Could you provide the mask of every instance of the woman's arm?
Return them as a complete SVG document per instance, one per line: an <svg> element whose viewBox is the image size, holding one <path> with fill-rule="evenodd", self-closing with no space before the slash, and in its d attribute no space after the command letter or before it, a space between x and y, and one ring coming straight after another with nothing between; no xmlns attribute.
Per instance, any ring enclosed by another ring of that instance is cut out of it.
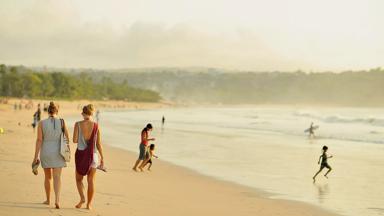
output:
<svg viewBox="0 0 384 216"><path fill-rule="evenodd" d="M101 158L100 161L100 165L102 166L104 165L104 161L103 161L104 159L103 150L101 142L101 136L100 129L98 129L97 133L97 137L96 146Z"/></svg>
<svg viewBox="0 0 384 216"><path fill-rule="evenodd" d="M145 136L145 140L148 141L155 141L155 138L149 138L149 136L147 133Z"/></svg>
<svg viewBox="0 0 384 216"><path fill-rule="evenodd" d="M73 143L78 143L78 126L79 128L77 121L74 126L73 139Z"/></svg>
<svg viewBox="0 0 384 216"><path fill-rule="evenodd" d="M36 143L35 148L35 152L33 162L34 164L38 159L39 155L41 148L41 147L43 140L42 124L43 123L39 122L38 127Z"/></svg>
<svg viewBox="0 0 384 216"><path fill-rule="evenodd" d="M320 164L320 161L322 157L322 155L319 157L318 164Z"/></svg>
<svg viewBox="0 0 384 216"><path fill-rule="evenodd" d="M66 124L64 120L63 118L63 122L64 134L68 141L68 146L70 141L68 140L70 140L68 130L66 126Z"/></svg>
<svg viewBox="0 0 384 216"><path fill-rule="evenodd" d="M63 118L63 122L64 134L68 140L69 142L69 135L68 130L66 126L66 124Z"/></svg>
<svg viewBox="0 0 384 216"><path fill-rule="evenodd" d="M154 138L150 138L148 137L148 133L147 133L143 131L141 135L142 136L142 140L145 141L153 141L156 139Z"/></svg>

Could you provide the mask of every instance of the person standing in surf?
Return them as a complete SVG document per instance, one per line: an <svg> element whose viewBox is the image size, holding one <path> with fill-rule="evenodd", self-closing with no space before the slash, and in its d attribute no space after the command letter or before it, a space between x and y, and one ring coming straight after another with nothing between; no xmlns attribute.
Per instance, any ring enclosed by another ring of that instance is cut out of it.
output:
<svg viewBox="0 0 384 216"><path fill-rule="evenodd" d="M328 178L327 176L332 169L328 162L327 163L328 158L332 158L334 156L328 156L326 152L327 152L328 148L327 146L323 146L322 151L323 149L323 152L321 156L319 157L318 164L320 164L320 159L321 161L320 170L313 176L313 180L315 183L316 179L316 176L325 168L329 169L328 170L325 174L324 176L327 178Z"/></svg>
<svg viewBox="0 0 384 216"><path fill-rule="evenodd" d="M309 130L309 138L315 138L314 130L315 130L314 124L312 121L311 124L308 130Z"/></svg>
<svg viewBox="0 0 384 216"><path fill-rule="evenodd" d="M99 123L99 118L100 112L101 111L97 110L96 115L96 122Z"/></svg>
<svg viewBox="0 0 384 216"><path fill-rule="evenodd" d="M80 199L79 203L75 207L80 209L85 202L84 188L83 181L83 177L87 176L88 187L87 194L87 201L86 208L90 210L93 208L91 206L94 195L95 189L94 183L95 179L96 169L99 163L101 168L105 167L104 166L104 159L103 150L101 142L100 131L98 124L91 120L92 115L93 117L94 108L92 104L83 107L83 113L82 111L83 120L75 123L74 129L73 142L77 144L77 149L75 154L76 174L76 183ZM100 159L99 161L98 152L100 155Z"/></svg>
<svg viewBox="0 0 384 216"><path fill-rule="evenodd" d="M145 159L148 157L148 143L149 141L153 141L156 139L154 138L149 138L149 132L153 130L152 124L148 123L141 133L141 141L139 147L139 156L132 169L135 171L137 171L137 169L138 165L140 169L143 172L142 167L144 164ZM141 163L140 167L139 165L140 163Z"/></svg>

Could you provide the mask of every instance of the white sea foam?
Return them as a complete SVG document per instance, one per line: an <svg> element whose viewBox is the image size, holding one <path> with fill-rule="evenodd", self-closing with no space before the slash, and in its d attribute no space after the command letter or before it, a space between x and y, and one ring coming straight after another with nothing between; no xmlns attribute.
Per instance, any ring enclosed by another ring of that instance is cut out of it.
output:
<svg viewBox="0 0 384 216"><path fill-rule="evenodd" d="M381 215L372 209L381 207L384 195L382 183L384 162L384 147L383 143L384 129L381 122L384 118L384 110L378 109L334 108L323 109L271 108L193 108L116 112L102 112L100 116L105 143L136 152L138 151L139 135L142 127L149 122L153 123L154 129L152 136L156 137L157 152L161 159L193 169L203 174L264 190L276 194L271 197L303 201L324 207L346 215L359 216ZM317 161L323 144L330 147L329 153L336 156L329 160L334 169L328 181L320 176L317 184L312 184L311 177L318 168ZM304 132L312 122L320 126L315 132L317 139L309 140ZM161 118L164 114L166 119L164 129L161 125Z"/></svg>

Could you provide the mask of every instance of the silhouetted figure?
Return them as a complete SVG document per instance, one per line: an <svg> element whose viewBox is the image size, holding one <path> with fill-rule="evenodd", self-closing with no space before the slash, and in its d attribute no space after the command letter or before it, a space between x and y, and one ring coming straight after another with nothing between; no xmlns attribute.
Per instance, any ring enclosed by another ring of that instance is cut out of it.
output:
<svg viewBox="0 0 384 216"><path fill-rule="evenodd" d="M322 151L323 149L323 152L321 156L319 157L318 164L320 164L320 159L321 161L321 163L319 171L313 176L313 182L317 181L316 180L316 176L325 168L329 169L328 170L325 174L324 177L328 178L328 176L327 176L332 169L330 165L328 163L328 158L332 158L334 156L328 156L327 153L328 148L327 146L323 146Z"/></svg>
<svg viewBox="0 0 384 216"><path fill-rule="evenodd" d="M304 131L304 132L308 132L309 134L309 138L315 138L315 136L314 131L320 127L317 125L315 126L313 122L311 122L311 124L309 128Z"/></svg>
<svg viewBox="0 0 384 216"><path fill-rule="evenodd" d="M99 123L99 118L100 112L101 111L97 110L96 115L96 122Z"/></svg>
<svg viewBox="0 0 384 216"><path fill-rule="evenodd" d="M315 136L314 133L314 128L313 124L314 124L312 121L309 129L309 137L314 137Z"/></svg>
<svg viewBox="0 0 384 216"><path fill-rule="evenodd" d="M41 108L40 104L38 104L38 108L36 112L37 119L38 123L41 119Z"/></svg>

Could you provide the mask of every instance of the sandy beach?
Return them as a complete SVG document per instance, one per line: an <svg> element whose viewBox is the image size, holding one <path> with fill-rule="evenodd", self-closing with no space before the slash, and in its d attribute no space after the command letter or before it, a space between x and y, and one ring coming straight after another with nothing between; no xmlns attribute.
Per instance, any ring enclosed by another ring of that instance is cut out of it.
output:
<svg viewBox="0 0 384 216"><path fill-rule="evenodd" d="M40 204L44 200L43 171L40 167L38 176L34 176L31 171L30 165L32 161L35 142L35 134L30 125L34 110L13 111L14 100L7 105L0 104L0 127L5 129L4 134L0 134L0 186L0 215L92 215L162 215L166 216L193 215L247 215L270 216L282 215L287 216L315 216L336 215L316 207L299 202L273 199L266 198L263 193L250 188L218 180L200 175L193 171L158 160L152 172L137 173L132 171L131 168L137 156L135 153L111 147L106 139L103 143L104 147L105 161L109 173L98 172L96 179L96 191L93 211L73 208L79 199L75 184L74 174L75 170L73 161L63 170L62 179L61 209L57 210L50 206ZM67 118L79 116L78 104L83 104L87 101L65 102L59 102L60 108L60 117ZM96 108L101 104L108 108L157 108L167 105L159 104L123 103L120 107L116 107L116 102L95 102ZM75 147L72 143L72 153Z"/></svg>

